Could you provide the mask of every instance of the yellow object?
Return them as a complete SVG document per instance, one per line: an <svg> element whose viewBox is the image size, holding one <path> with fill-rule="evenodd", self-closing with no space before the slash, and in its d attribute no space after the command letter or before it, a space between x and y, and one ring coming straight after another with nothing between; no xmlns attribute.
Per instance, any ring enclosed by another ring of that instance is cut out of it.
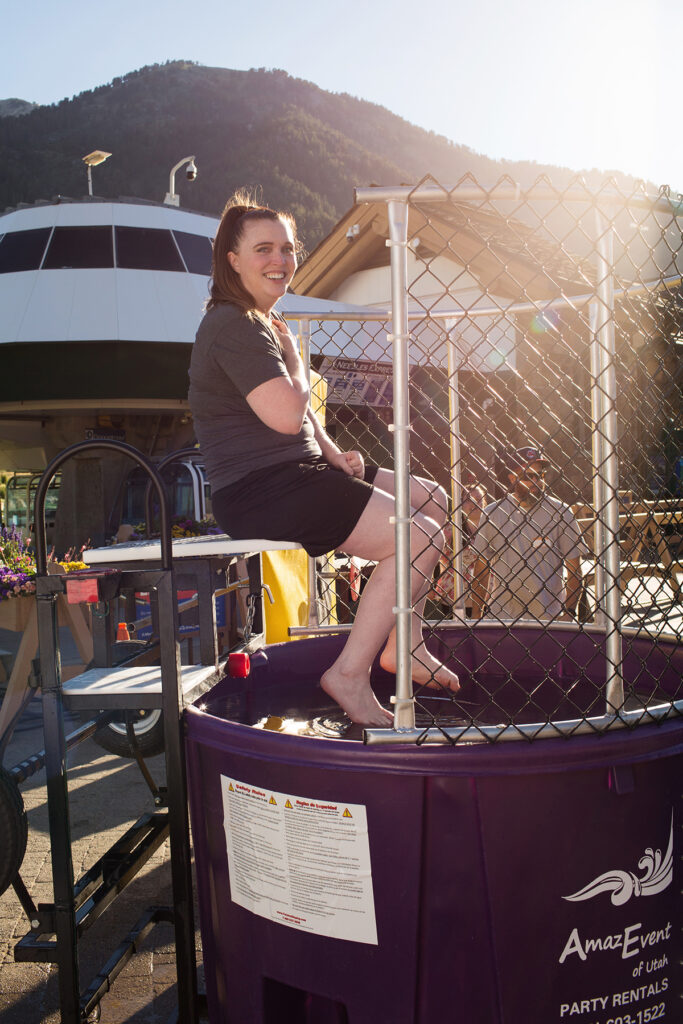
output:
<svg viewBox="0 0 683 1024"><path fill-rule="evenodd" d="M307 556L305 550L293 550L262 552L262 567L263 581L270 589L275 602L272 606L266 594L264 598L266 635L266 643L276 643L289 640L288 630L289 626L304 626L308 624L308 601Z"/></svg>
<svg viewBox="0 0 683 1024"><path fill-rule="evenodd" d="M328 387L326 379L321 375L312 370L310 372L311 400L311 408L324 428L326 422L326 407Z"/></svg>
<svg viewBox="0 0 683 1024"><path fill-rule="evenodd" d="M308 626L309 608L308 581L308 559L305 551L301 550L262 552L262 581L270 587L274 601L273 605L264 594L266 643L284 642L291 639L288 633L289 626ZM321 423L325 424L327 389L327 380L312 369L310 373L312 399L310 404Z"/></svg>

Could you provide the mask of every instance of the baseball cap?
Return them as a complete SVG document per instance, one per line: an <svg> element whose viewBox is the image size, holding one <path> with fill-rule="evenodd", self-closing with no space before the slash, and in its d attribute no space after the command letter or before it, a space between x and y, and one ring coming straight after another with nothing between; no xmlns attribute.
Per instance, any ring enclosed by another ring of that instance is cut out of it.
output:
<svg viewBox="0 0 683 1024"><path fill-rule="evenodd" d="M507 475L525 469L530 463L540 462L547 466L550 464L544 453L543 448L531 445L527 445L516 449L508 449L498 454L496 465L497 476L503 482L507 483Z"/></svg>

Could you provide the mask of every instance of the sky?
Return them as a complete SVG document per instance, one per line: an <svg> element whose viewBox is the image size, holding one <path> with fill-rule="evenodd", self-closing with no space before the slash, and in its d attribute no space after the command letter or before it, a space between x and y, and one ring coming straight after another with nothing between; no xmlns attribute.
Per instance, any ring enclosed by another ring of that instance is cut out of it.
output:
<svg viewBox="0 0 683 1024"><path fill-rule="evenodd" d="M237 5L226 0L116 0L116 4L83 4L81 0L29 0L3 16L3 58L0 62L0 98L16 97L42 104L56 102L148 64L186 58L207 66L247 69L254 67L279 68L333 92L343 92L382 105L409 121L491 157L556 164L574 169L619 170L683 192L683 133L678 125L679 51L683 33L683 0L382 0L296 0Z"/></svg>

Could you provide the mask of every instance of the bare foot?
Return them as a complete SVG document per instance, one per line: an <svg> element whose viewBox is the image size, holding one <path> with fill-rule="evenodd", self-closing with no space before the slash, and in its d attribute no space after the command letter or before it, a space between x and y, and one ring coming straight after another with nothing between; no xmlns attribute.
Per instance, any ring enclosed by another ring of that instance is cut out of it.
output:
<svg viewBox="0 0 683 1024"><path fill-rule="evenodd" d="M447 689L454 693L461 689L458 676L432 655L423 644L413 652L412 669L413 682L428 688L441 689ZM382 668L391 673L396 673L396 653L395 646L389 643L380 656L380 664Z"/></svg>
<svg viewBox="0 0 683 1024"><path fill-rule="evenodd" d="M379 726L386 726L393 724L393 715L382 707L371 689L368 677L350 677L346 675L335 664L321 677L321 688L337 702L352 721L361 724Z"/></svg>

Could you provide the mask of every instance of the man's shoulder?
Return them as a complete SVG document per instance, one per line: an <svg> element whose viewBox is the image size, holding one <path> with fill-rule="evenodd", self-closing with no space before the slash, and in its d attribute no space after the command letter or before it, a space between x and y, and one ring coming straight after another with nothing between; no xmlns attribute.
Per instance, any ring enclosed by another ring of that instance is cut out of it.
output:
<svg viewBox="0 0 683 1024"><path fill-rule="evenodd" d="M514 508L513 504L510 500L508 495L491 503L484 507L482 516L477 533L483 532L487 524L490 524L496 532L499 532L501 524L506 522L511 518Z"/></svg>
<svg viewBox="0 0 683 1024"><path fill-rule="evenodd" d="M488 517L493 516L502 511L504 512L508 512L510 508L514 507L514 503L510 499L509 495L506 495L501 498L485 506L483 510L484 515Z"/></svg>
<svg viewBox="0 0 683 1024"><path fill-rule="evenodd" d="M545 495L541 508L542 521L559 535L579 533L578 524L570 506L557 498Z"/></svg>
<svg viewBox="0 0 683 1024"><path fill-rule="evenodd" d="M570 506L568 504L553 496L545 494L542 502L547 505L552 514L556 516L559 514L564 517L573 517L573 513Z"/></svg>

